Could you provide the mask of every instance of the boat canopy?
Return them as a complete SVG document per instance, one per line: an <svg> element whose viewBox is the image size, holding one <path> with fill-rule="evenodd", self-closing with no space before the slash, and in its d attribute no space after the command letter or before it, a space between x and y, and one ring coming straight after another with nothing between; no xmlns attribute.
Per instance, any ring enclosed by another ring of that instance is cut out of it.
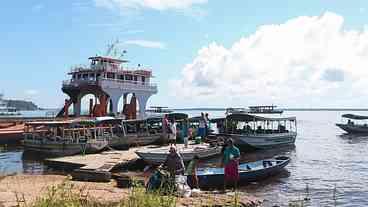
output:
<svg viewBox="0 0 368 207"><path fill-rule="evenodd" d="M342 117L350 119L359 120L364 120L368 119L368 116L364 116L351 114L343 114Z"/></svg>
<svg viewBox="0 0 368 207"><path fill-rule="evenodd" d="M209 121L212 123L221 123L225 121L225 118L214 118Z"/></svg>
<svg viewBox="0 0 368 207"><path fill-rule="evenodd" d="M73 123L73 121L69 120L67 121L38 121L26 122L25 125L32 126L45 126L43 125L52 126L56 126L69 125Z"/></svg>
<svg viewBox="0 0 368 207"><path fill-rule="evenodd" d="M250 114L231 114L227 116L226 119L236 121L272 121L295 121L296 119L296 117L287 117L275 118L263 117Z"/></svg>
<svg viewBox="0 0 368 207"><path fill-rule="evenodd" d="M175 121L187 119L188 117L188 115L184 113L168 113L170 114L166 114L168 115L168 119L170 120L175 119Z"/></svg>

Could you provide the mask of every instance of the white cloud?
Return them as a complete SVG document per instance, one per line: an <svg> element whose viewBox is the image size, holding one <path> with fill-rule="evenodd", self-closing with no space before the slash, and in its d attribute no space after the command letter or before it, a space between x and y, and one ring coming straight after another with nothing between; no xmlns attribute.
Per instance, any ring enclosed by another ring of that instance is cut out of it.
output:
<svg viewBox="0 0 368 207"><path fill-rule="evenodd" d="M361 106L362 101L367 102L368 88L368 40L368 30L344 30L344 18L331 12L327 12L321 16L303 16L291 19L281 25L266 25L259 27L254 34L243 37L228 48L214 42L200 50L194 60L183 68L181 79L170 81L171 87L175 89L175 94L180 94L184 101L189 97L195 97L191 104L222 105L235 105L268 104L274 103L289 106L302 106L306 107L317 106Z"/></svg>
<svg viewBox="0 0 368 207"><path fill-rule="evenodd" d="M96 5L99 6L111 9L116 9L114 8L123 9L140 9L145 8L163 11L163 10L174 9L187 9L195 5L203 4L207 3L207 0L95 0Z"/></svg>
<svg viewBox="0 0 368 207"><path fill-rule="evenodd" d="M33 6L32 6L31 10L34 12L38 12L45 8L45 5L40 3L41 4L37 4Z"/></svg>
<svg viewBox="0 0 368 207"><path fill-rule="evenodd" d="M39 94L39 91L34 89L29 89L24 92L24 93L29 96L31 96Z"/></svg>
<svg viewBox="0 0 368 207"><path fill-rule="evenodd" d="M166 45L164 43L156 41L140 40L128 40L123 43L129 45L134 45L142 47L151 48L166 49Z"/></svg>

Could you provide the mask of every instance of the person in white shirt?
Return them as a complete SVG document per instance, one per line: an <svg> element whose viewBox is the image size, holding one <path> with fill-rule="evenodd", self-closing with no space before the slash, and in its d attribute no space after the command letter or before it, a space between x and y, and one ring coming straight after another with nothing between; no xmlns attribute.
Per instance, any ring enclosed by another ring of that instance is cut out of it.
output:
<svg viewBox="0 0 368 207"><path fill-rule="evenodd" d="M177 129L175 120L173 120L170 122L170 126L171 132L169 136L169 142L172 146L173 144L176 145L176 141Z"/></svg>

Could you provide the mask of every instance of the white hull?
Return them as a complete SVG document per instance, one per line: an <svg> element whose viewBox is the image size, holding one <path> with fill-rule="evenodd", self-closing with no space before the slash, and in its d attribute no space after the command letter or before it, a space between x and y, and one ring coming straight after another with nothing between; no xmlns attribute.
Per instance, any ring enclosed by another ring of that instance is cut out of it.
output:
<svg viewBox="0 0 368 207"><path fill-rule="evenodd" d="M287 145L291 145L295 143L295 141L297 134L296 132L289 132L285 133L263 134L233 134L229 135L234 139L236 145L243 146L250 146L254 148L263 149L270 148Z"/></svg>
<svg viewBox="0 0 368 207"><path fill-rule="evenodd" d="M207 144L189 145L188 148L184 148L184 144L177 144L177 150L180 154L182 157L184 162L187 162L193 159L193 158L196 154L200 159L204 159L218 155L221 153L222 148L221 146L217 146L211 147ZM165 146L167 147L154 148L150 148L142 150L137 151L136 154L148 163L153 164L161 164L165 161L167 156L169 152L169 146Z"/></svg>

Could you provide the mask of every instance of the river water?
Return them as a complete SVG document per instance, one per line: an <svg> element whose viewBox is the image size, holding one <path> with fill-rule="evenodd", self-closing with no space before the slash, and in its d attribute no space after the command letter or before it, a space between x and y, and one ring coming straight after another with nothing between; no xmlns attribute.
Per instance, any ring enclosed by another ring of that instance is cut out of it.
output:
<svg viewBox="0 0 368 207"><path fill-rule="evenodd" d="M304 205L309 206L368 206L368 136L351 136L343 135L343 131L336 127L335 123L341 121L341 115L350 112L322 111L289 111L282 114L285 116L296 116L298 121L298 134L295 147L273 150L249 152L242 155L242 160L249 161L253 161L258 159L269 158L276 155L286 155L291 157L291 162L281 174L258 183L252 183L240 189L261 198L265 199L264 206L270 206L275 204L284 205L291 200L298 200L309 196L310 200ZM31 174L42 174L50 170L34 157L23 154L23 147L15 146L0 146L0 174L22 173ZM210 117L223 115L222 111L210 112ZM367 116L368 112L352 112ZM198 112L190 111L189 114L198 115Z"/></svg>

